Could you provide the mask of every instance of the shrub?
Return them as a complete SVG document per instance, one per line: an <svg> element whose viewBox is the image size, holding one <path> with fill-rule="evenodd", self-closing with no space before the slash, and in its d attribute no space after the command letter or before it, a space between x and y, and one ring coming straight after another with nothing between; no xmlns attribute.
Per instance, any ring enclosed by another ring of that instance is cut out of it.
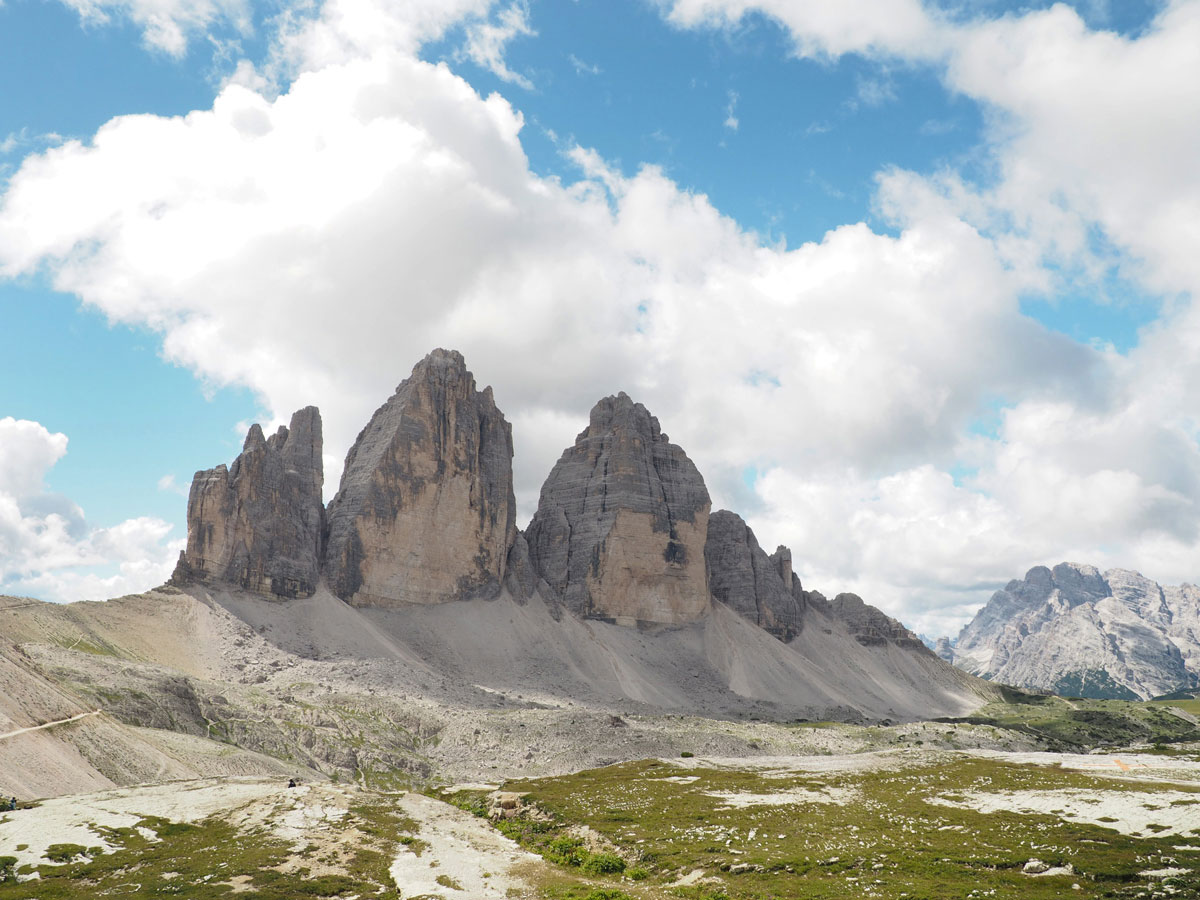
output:
<svg viewBox="0 0 1200 900"><path fill-rule="evenodd" d="M598 853L588 855L582 862L582 869L588 873L600 875L621 873L625 870L626 864L622 858L612 853Z"/></svg>
<svg viewBox="0 0 1200 900"><path fill-rule="evenodd" d="M50 845L44 853L44 857L56 863L67 863L78 857L83 856L87 854L87 848L77 844L62 843Z"/></svg>
<svg viewBox="0 0 1200 900"><path fill-rule="evenodd" d="M566 836L551 839L545 846L544 857L554 863L569 866L580 866L584 860L585 852L581 851L582 839Z"/></svg>

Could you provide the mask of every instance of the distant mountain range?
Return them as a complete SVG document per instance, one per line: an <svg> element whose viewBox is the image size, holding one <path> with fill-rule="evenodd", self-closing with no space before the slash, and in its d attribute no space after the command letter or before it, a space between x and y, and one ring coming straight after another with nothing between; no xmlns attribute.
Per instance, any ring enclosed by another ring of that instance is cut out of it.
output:
<svg viewBox="0 0 1200 900"><path fill-rule="evenodd" d="M0 735L22 734L21 741L0 740L0 786L24 796L49 796L167 777L280 772L286 764L357 779L368 772L479 779L500 764L510 771L565 771L676 751L681 718L883 722L966 715L1001 693L940 659L903 626L851 593L829 598L801 586L786 546L767 553L741 517L712 507L701 473L646 408L623 393L601 399L546 479L536 513L524 531L515 524L511 431L489 388L479 391L460 353L438 349L420 362L367 423L347 455L338 492L323 503L322 420L316 407L303 408L271 436L254 424L236 461L196 473L188 498L188 540L170 584L145 594L98 603L56 604L0 597ZM720 755L760 750L721 726ZM661 733L634 737L629 714L663 723Z"/></svg>
<svg viewBox="0 0 1200 900"><path fill-rule="evenodd" d="M242 591L288 604L321 595L369 612L429 609L464 601L508 601L545 607L551 614L556 675L546 688L581 697L633 662L622 650L597 666L585 646L574 647L575 623L616 626L614 633L585 637L586 646L626 641L625 632L657 635L649 658L663 657L684 631L696 633L675 649L682 654L675 666L618 679L615 693L633 699L673 696L666 709L697 712L757 701L785 716L908 718L967 708L980 702L975 689L899 623L850 593L828 598L805 588L793 573L791 551L782 545L769 555L735 512L713 510L704 479L682 448L671 442L652 413L623 393L597 401L586 426L548 474L535 515L524 531L515 524L511 430L489 387L479 391L461 353L440 349L428 354L372 417L349 450L338 491L326 507L322 502L322 428L319 410L307 406L269 438L254 424L234 464L196 473L188 500L188 542L172 580L177 587ZM527 650L493 662L472 679L493 682L530 663ZM448 618L440 639L453 642L477 626L462 615ZM697 692L699 673L709 671L717 681Z"/></svg>
<svg viewBox="0 0 1200 900"><path fill-rule="evenodd" d="M996 682L1089 698L1147 699L1200 686L1200 589L1193 585L1161 586L1137 573L1116 568L1102 573L1093 566L1063 563L1050 569L1040 565L997 592L952 643L945 639L938 642L936 653L960 668Z"/></svg>

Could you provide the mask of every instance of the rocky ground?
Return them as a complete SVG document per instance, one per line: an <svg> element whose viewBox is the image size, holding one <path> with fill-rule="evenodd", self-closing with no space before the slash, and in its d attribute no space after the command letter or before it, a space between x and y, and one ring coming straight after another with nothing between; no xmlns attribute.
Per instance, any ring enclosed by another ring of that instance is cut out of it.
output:
<svg viewBox="0 0 1200 900"><path fill-rule="evenodd" d="M460 608L480 617L468 641L437 640L446 607L424 610L400 624L392 615L365 615L319 597L289 607L243 596L199 596L170 590L98 605L0 604L0 794L19 796L23 809L0 815L0 900L53 900L89 896L152 897L166 890L205 900L251 892L266 900L293 898L298 885L317 896L401 897L662 898L682 890L697 898L754 896L766 889L787 896L835 896L870 883L864 896L900 897L939 879L974 886L979 864L998 865L994 896L1027 896L1023 881L1115 873L1152 893L1193 877L1192 850L1186 850L1200 834L1200 763L1186 753L1046 754L1044 749L1121 733L1132 722L1147 740L1174 739L1196 723L1188 706L1138 709L1137 721L1083 704L1027 696L1016 706L982 696L943 721L808 722L729 691L721 652L694 653L713 633L682 629L663 635L610 625L573 635L593 648L565 658L550 645L563 631L541 631L550 612L501 602ZM1152 842L1139 869L1126 871L1108 857L1054 852L1053 821L1134 842ZM988 850L948 868L936 860L965 834ZM611 681L569 682L600 660L612 667L619 651L626 664ZM501 795L544 800L512 802L497 829L461 806L486 814ZM508 620L524 634L524 664L487 670L517 647ZM708 693L709 716L670 712L668 703L698 703ZM912 864L889 844L906 835L921 852ZM638 680L689 665L660 687ZM587 807L563 807L562 797L592 796ZM1107 896L1083 878L1081 896ZM739 676L748 685L763 674L745 667ZM677 835L655 852L641 843ZM579 668L551 678L567 658Z"/></svg>
<svg viewBox="0 0 1200 900"><path fill-rule="evenodd" d="M865 732L797 728L798 719L873 722L913 718L916 706L940 695L942 714L961 715L984 701L969 679L930 659L884 648L876 671L860 671L851 685L832 685L829 675L805 668L804 655L726 610L702 624L652 631L558 616L541 602L520 604L504 599L399 610L356 610L325 594L283 604L245 594L167 589L99 604L0 603L0 736L0 788L0 792L44 797L158 779L307 770L344 780L416 783L561 773L632 758L690 752L712 755L843 752L878 739ZM985 738L998 746L1025 746L1026 737ZM790 684L791 704L773 701ZM918 692L907 683L928 675Z"/></svg>

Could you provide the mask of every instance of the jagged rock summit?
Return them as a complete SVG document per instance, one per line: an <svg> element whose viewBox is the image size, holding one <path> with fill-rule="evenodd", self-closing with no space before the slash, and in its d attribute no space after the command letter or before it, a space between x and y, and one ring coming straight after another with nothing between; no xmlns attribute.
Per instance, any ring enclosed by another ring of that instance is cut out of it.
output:
<svg viewBox="0 0 1200 900"><path fill-rule="evenodd" d="M429 604L497 594L504 578L507 556L516 536L511 427L495 404L490 386L479 392L461 353L438 349L422 360L386 403L377 410L348 452L339 490L329 505L325 575L336 596L357 606L386 606L399 603Z"/></svg>
<svg viewBox="0 0 1200 900"><path fill-rule="evenodd" d="M321 418L314 407L299 411L288 428L266 440L255 425L234 465L197 473L189 506L189 541L173 582L228 588L222 600L240 608L237 589L294 601L292 616L307 616L305 600L362 608L392 634L420 632L418 656L436 655L435 645L460 647L449 654L461 669L465 653L484 665L472 680L491 681L513 664L508 656L528 656L521 666L590 674L572 691L581 697L616 664L621 693L665 708L688 709L698 683L676 684L678 671L714 673L700 694L721 693L796 704L796 676L807 680L805 709L854 708L846 687L877 711L913 709L913 679L932 680L918 695L945 698L961 689L955 674L899 624L850 594L831 601L802 587L786 546L767 555L744 520L728 510L710 515L711 500L698 469L644 406L622 393L597 402L586 428L564 452L543 486L538 509L524 534L515 527L511 430L488 388L480 392L460 353L435 349L375 413L349 450L338 493L321 509ZM655 633L658 652L683 654L665 674L633 673L645 630ZM525 608L532 630L504 636L515 614L482 610L499 600ZM452 602L476 603L447 611L443 626L421 633L418 610L436 611ZM615 656L594 655L604 643L626 648ZM533 653L539 640L556 649ZM314 631L312 646L326 639ZM838 661L816 662L831 653Z"/></svg>
<svg viewBox="0 0 1200 900"><path fill-rule="evenodd" d="M1063 562L1052 569L1042 566L1031 568L1023 580L1014 580L997 592L960 634L953 648L939 646L939 656L948 652L956 666L995 681L1075 696L1130 699L1149 698L1200 684L1200 590L1194 586L1163 587L1135 572L1115 568L1103 573L1091 566Z"/></svg>
<svg viewBox="0 0 1200 900"><path fill-rule="evenodd" d="M602 399L591 412L589 425L564 452L542 488L538 509L526 532L533 567L554 595L577 615L609 619L624 624L644 623L675 624L696 621L711 609L705 562L705 546L711 502L701 475L683 450L662 433L658 420L624 393Z"/></svg>
<svg viewBox="0 0 1200 900"><path fill-rule="evenodd" d="M739 515L720 509L709 517L705 556L712 596L745 618L785 641L792 639L803 627L804 613L810 601L799 580L793 576L790 549L780 546L771 557L762 550L752 530Z"/></svg>
<svg viewBox="0 0 1200 900"><path fill-rule="evenodd" d="M305 598L314 592L318 582L324 527L322 445L322 422L317 408L309 406L294 413L289 425L267 439L258 423L250 427L242 452L229 469L224 464L196 473L190 488L187 513L188 539L172 580L228 583L265 595Z"/></svg>
<svg viewBox="0 0 1200 900"><path fill-rule="evenodd" d="M241 684L257 704L265 695L254 685L287 685L278 716L290 723L299 713L289 699L298 682L309 684L316 696L350 687L381 701L444 709L450 720L513 704L564 714L556 733L573 732L575 710L673 715L880 722L965 714L996 691L937 658L898 623L849 594L830 600L801 586L786 546L768 555L746 523L731 511L710 512L711 500L698 469L645 407L623 394L604 398L547 478L535 517L523 534L515 525L511 432L488 387L480 392L460 353L438 349L420 362L372 417L350 448L337 495L322 509L321 421L315 407L302 410L270 439L255 425L233 466L198 472L190 494L188 544L170 588L79 611L20 607L30 635L62 634L47 658L57 667L64 640L80 641L80 622L92 621L94 646L127 649L111 671L105 658L83 653L79 682L106 691L117 683L129 721L141 724L169 710L167 724L205 736ZM285 748L289 759L322 759L340 768L366 771L397 764L393 752L328 741L323 724L296 746L268 726L236 730L248 748ZM198 706L192 684L173 671L213 679L211 707ZM475 762L490 739L464 733ZM126 672L135 658L150 666L135 681ZM589 760L612 756L588 739Z"/></svg>

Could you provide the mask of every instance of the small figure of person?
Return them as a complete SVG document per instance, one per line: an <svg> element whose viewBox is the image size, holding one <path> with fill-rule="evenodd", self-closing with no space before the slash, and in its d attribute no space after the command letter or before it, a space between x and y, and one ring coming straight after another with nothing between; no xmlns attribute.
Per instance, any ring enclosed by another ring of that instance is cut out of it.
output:
<svg viewBox="0 0 1200 900"><path fill-rule="evenodd" d="M17 807L17 799L14 795L9 801L8 807L10 811L16 811Z"/></svg>
<svg viewBox="0 0 1200 900"><path fill-rule="evenodd" d="M295 788L297 785L295 778L290 778L288 784L288 788Z"/></svg>

